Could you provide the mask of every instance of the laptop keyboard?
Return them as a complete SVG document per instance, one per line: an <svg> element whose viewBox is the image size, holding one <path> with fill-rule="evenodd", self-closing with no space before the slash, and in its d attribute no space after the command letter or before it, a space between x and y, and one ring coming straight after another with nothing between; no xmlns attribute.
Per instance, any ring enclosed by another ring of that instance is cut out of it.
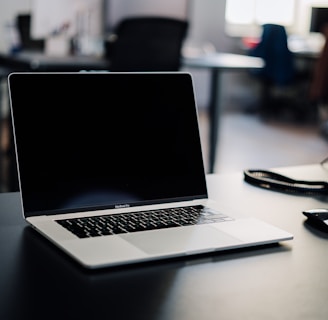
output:
<svg viewBox="0 0 328 320"><path fill-rule="evenodd" d="M75 218L71 219L56 220L56 222L80 238L96 237L101 236L134 232L151 230L184 226L217 222L221 222L233 220L232 218L225 215L214 210L200 205L195 206L173 208L135 212L120 214L104 215L92 217Z"/></svg>

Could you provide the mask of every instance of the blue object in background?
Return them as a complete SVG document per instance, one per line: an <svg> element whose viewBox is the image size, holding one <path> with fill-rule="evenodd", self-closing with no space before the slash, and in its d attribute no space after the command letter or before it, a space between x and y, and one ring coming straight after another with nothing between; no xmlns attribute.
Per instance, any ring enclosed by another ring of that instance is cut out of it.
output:
<svg viewBox="0 0 328 320"><path fill-rule="evenodd" d="M295 74L295 70L293 56L288 47L287 36L286 30L283 26L274 24L264 24L261 40L257 46L249 51L249 55L263 58L265 62L265 68L258 70L253 70L251 74L261 77L263 80L275 85L282 86L290 84L293 80Z"/></svg>

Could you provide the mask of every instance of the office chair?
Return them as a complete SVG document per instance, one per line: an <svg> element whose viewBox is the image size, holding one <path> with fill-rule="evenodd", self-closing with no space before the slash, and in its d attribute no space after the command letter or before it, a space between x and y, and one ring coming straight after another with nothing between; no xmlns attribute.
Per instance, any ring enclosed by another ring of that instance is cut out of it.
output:
<svg viewBox="0 0 328 320"><path fill-rule="evenodd" d="M117 26L113 35L107 46L106 55L110 62L110 71L120 71L124 72L131 71L179 71L181 64L181 51L184 39L187 33L188 25L186 21L163 17L133 17L122 20Z"/></svg>
<svg viewBox="0 0 328 320"><path fill-rule="evenodd" d="M294 65L293 56L288 47L287 36L285 28L283 26L272 24L266 24L262 26L263 30L261 40L258 45L253 48L249 53L251 55L263 58L265 62L265 67L256 71L256 75L268 83L271 83L275 85L283 86L289 84L292 80L295 72Z"/></svg>
<svg viewBox="0 0 328 320"><path fill-rule="evenodd" d="M304 88L302 84L304 80L303 75L296 72L295 63L293 53L289 50L288 45L287 33L284 26L273 24L263 24L262 34L260 43L248 52L252 56L261 57L265 63L264 69L254 70L250 73L259 80L261 87L260 112L264 117L269 117L274 116L284 109L288 109L294 113L297 117L301 117L304 112L305 105L303 104L302 99L297 99Z"/></svg>

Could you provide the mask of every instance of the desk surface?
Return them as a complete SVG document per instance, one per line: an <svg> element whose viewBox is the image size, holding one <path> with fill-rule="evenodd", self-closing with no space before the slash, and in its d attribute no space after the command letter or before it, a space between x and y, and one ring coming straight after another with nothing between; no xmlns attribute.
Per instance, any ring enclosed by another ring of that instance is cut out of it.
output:
<svg viewBox="0 0 328 320"><path fill-rule="evenodd" d="M217 52L215 53L206 54L198 56L186 56L182 58L183 65L188 67L203 68L217 69L224 70L230 70L252 69L264 68L264 62L262 58L248 56L244 55L228 53Z"/></svg>
<svg viewBox="0 0 328 320"><path fill-rule="evenodd" d="M107 60L100 57L90 56L78 56L74 55L64 56L51 56L38 52L24 51L13 55L6 53L0 53L0 67L1 65L12 71L30 71L51 72L55 72L59 71L64 72L73 72L83 70L108 70L109 66L109 62Z"/></svg>
<svg viewBox="0 0 328 320"><path fill-rule="evenodd" d="M12 55L0 52L0 64L5 66L33 71L78 71L82 69L107 70L109 69L109 62L105 59L99 57L87 56L76 56L72 55L68 56L51 56L36 52L29 52L27 51ZM193 56L188 56L182 57L182 64L186 66L193 67L217 69L227 69L231 70L236 69L262 68L264 65L263 59L244 55L217 52L215 53Z"/></svg>
<svg viewBox="0 0 328 320"><path fill-rule="evenodd" d="M280 227L294 234L295 239L276 246L263 247L136 266L89 272L83 270L29 227L22 220L18 193L0 194L0 251L1 261L0 284L0 319L99 319L103 318L124 319L168 319L172 320L213 319L312 319L327 319L328 313L327 297L328 291L328 274L327 235L312 228L303 222L307 219L301 214L302 210L317 207L327 207L328 197L316 198L282 194L257 188L245 183L241 173L222 175L208 175L209 195L217 199L225 210L242 210ZM291 168L283 168L278 171L300 179L328 179L328 172L317 166L304 166Z"/></svg>

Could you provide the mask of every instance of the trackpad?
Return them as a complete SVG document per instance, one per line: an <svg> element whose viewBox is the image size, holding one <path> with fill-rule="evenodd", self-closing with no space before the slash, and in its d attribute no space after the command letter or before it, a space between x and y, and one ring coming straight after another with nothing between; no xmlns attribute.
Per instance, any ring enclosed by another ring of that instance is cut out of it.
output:
<svg viewBox="0 0 328 320"><path fill-rule="evenodd" d="M125 234L120 237L147 253L152 255L161 254L171 254L185 252L190 252L206 250L209 248L216 249L214 248L226 247L240 244L241 241L208 225L204 225L200 226L195 226L180 228L176 228L136 233Z"/></svg>

